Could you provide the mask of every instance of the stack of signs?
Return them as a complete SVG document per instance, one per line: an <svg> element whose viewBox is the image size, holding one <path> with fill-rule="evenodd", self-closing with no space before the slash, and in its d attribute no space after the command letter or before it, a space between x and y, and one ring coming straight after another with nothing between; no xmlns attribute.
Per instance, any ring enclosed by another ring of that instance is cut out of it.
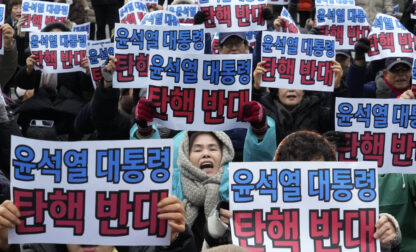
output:
<svg viewBox="0 0 416 252"><path fill-rule="evenodd" d="M415 164L415 159L416 141L415 137L416 121L416 100L388 99L367 99L336 98L336 117L335 119L336 131L346 132L346 145L338 148L338 161L354 161L358 160L371 161L377 161L379 173L416 173Z"/></svg>
<svg viewBox="0 0 416 252"><path fill-rule="evenodd" d="M322 5L316 7L316 16L317 26L321 27L322 35L329 35L336 38L336 50L353 50L355 44L360 38L367 37L370 27L365 12L361 7L348 5L344 6L338 5Z"/></svg>
<svg viewBox="0 0 416 252"><path fill-rule="evenodd" d="M232 213L231 224L233 244L258 252L271 251L306 251L310 252L335 251L379 251L378 243L374 238L375 224L378 218L378 204L377 165L373 162L247 162L245 163L230 163L229 169L230 177L229 189L230 195L230 209Z"/></svg>
<svg viewBox="0 0 416 252"><path fill-rule="evenodd" d="M69 4L40 1L28 0L23 0L22 7L22 12L21 16L25 18L25 22L22 24L21 29L22 32L37 32L41 31L44 27L50 23L57 22L65 23L69 13Z"/></svg>
<svg viewBox="0 0 416 252"><path fill-rule="evenodd" d="M113 86L117 88L143 88L147 87L148 83L146 83L148 73L149 57L150 50L157 50L167 54L177 52L183 53L188 52L192 53L199 52L203 53L205 40L204 31L201 25L187 26L175 26L173 27L165 26L127 25L115 24L115 56L117 60L116 71L113 75Z"/></svg>
<svg viewBox="0 0 416 252"><path fill-rule="evenodd" d="M334 75L332 69L332 62L335 57L335 42L333 37L325 36L312 35L275 32L263 32L261 53L262 61L265 61L264 68L268 70L262 77L261 87L312 90L330 92L334 91Z"/></svg>
<svg viewBox="0 0 416 252"><path fill-rule="evenodd" d="M370 61L382 59L389 57L408 57L412 58L413 54L416 44L415 40L415 36L407 30L399 20L389 15L383 14L377 14L368 37L371 42L370 49L366 58L367 61Z"/></svg>

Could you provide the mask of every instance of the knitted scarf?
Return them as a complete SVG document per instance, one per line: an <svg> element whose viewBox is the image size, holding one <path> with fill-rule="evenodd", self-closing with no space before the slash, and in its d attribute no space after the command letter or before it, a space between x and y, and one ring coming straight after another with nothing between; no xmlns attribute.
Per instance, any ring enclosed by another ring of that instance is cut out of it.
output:
<svg viewBox="0 0 416 252"><path fill-rule="evenodd" d="M198 215L198 211L200 207L204 207L205 216L208 217L211 211L216 207L220 200L219 192L219 188L224 170L225 166L234 159L234 151L231 140L229 138L224 132L211 132L218 137L223 144L222 151L222 157L220 169L218 171L215 175L209 176L203 171L200 168L193 166L189 159L189 141L188 134L185 134L184 138L180 146L178 156L178 166L181 172L182 189L184 197L183 203L186 213L186 221L191 227Z"/></svg>

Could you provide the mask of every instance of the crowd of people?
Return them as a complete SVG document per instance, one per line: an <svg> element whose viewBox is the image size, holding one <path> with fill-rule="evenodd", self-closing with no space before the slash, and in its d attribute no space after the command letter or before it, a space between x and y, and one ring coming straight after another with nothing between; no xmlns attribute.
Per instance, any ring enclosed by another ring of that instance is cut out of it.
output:
<svg viewBox="0 0 416 252"><path fill-rule="evenodd" d="M323 92L261 87L261 78L268 70L264 61L256 61L252 73L252 98L240 112L244 121L250 124L249 129L234 129L223 132L197 131L175 131L153 123L156 111L151 101L145 98L143 90L113 89L112 78L117 66L117 59L111 55L103 70L103 78L95 90L89 72L88 58L84 58L82 64L87 72L57 73L45 73L34 69L36 58L30 53L28 33L22 32L20 28L25 19L21 17L22 0L5 1L7 12L6 23L0 27L4 38L4 55L0 55L0 84L4 103L0 101L0 202L0 249L6 251L149 251L248 251L231 244L229 197L228 185L229 181L228 164L233 161L336 161L337 147L346 143L342 133L334 131L335 97L370 98L415 99L415 94L411 89L413 58L398 58L393 56L374 62L365 62L365 53L370 49L370 41L363 37L357 42L353 51L338 51L331 67L334 74L334 92ZM73 141L169 138L174 138L173 189L173 195L161 200L158 206L159 218L168 220L172 230L170 247L119 247L86 245L28 244L7 244L7 229L19 226L19 209L10 199L9 185L10 173L10 135L23 136L36 139L59 141ZM416 251L416 176L409 174L393 174L378 175L380 216L377 222L374 237L380 241L382 251ZM70 25L91 22L90 40L107 38L118 21L118 10L125 2L120 0L58 0L71 3L67 23L52 23L43 28L44 32L70 31ZM291 0L287 7L292 16L299 17L299 26L304 33L319 33L319 27L315 27L313 20L315 7L314 0ZM250 48L245 33L231 31L219 34L219 54L249 54L257 49ZM370 24L378 12L393 14L393 0L356 0L356 4L365 8ZM402 13L397 15L410 32L415 32L415 24L409 15L415 11L413 1L399 1ZM279 32L284 24L279 16L281 7L270 6L267 17L270 29ZM198 13L194 23L202 23L205 19L203 13ZM108 24L110 33L105 32ZM189 0L180 2L191 4Z"/></svg>

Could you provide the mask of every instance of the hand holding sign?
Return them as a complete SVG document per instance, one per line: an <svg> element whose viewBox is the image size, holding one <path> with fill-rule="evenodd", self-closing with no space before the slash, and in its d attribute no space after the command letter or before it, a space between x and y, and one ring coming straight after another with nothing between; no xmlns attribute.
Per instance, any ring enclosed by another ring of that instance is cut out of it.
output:
<svg viewBox="0 0 416 252"><path fill-rule="evenodd" d="M32 54L32 55L27 58L26 61L26 72L27 74L31 74L33 72L35 63L36 63L36 56Z"/></svg>
<svg viewBox="0 0 416 252"><path fill-rule="evenodd" d="M354 47L355 53L356 53L355 57L355 61L361 61L365 60L365 53L367 53L369 51L370 47L370 40L367 38L362 38L358 40Z"/></svg>
<svg viewBox="0 0 416 252"><path fill-rule="evenodd" d="M4 47L7 49L11 49L11 48L13 44L14 29L8 24L3 24L0 28L0 29L4 36Z"/></svg>
<svg viewBox="0 0 416 252"><path fill-rule="evenodd" d="M262 61L258 63L256 68L253 74L254 84L254 88L256 89L260 89L260 85L261 79L263 74L265 74L270 70L268 70L263 66L268 62L264 61Z"/></svg>
<svg viewBox="0 0 416 252"><path fill-rule="evenodd" d="M415 95L413 91L413 90L410 89L401 94L399 98L402 99L416 99Z"/></svg>
<svg viewBox="0 0 416 252"><path fill-rule="evenodd" d="M5 200L0 206L0 229L11 228L15 228L15 226L20 224L20 219L19 221L20 213L18 209L10 200Z"/></svg>
<svg viewBox="0 0 416 252"><path fill-rule="evenodd" d="M158 203L158 218L169 221L169 225L171 228L171 243L175 240L179 234L185 232L186 222L184 206L178 198L174 196L169 197L165 198Z"/></svg>
<svg viewBox="0 0 416 252"><path fill-rule="evenodd" d="M374 233L374 237L375 239L379 239L382 246L383 247L391 247L391 243L396 236L397 231L395 226L390 219L390 218L394 219L392 220L397 223L397 221L392 216L388 217L390 215L384 214L380 214L380 217L375 226L376 228L376 232Z"/></svg>

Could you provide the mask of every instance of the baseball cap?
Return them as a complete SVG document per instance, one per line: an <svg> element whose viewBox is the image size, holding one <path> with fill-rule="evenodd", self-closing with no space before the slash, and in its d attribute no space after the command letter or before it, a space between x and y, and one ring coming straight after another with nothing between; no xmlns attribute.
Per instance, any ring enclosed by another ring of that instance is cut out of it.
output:
<svg viewBox="0 0 416 252"><path fill-rule="evenodd" d="M412 58L404 57L390 57L385 60L385 68L389 71L395 66L399 64L403 64L409 67L410 68L412 68L413 64L413 60Z"/></svg>
<svg viewBox="0 0 416 252"><path fill-rule="evenodd" d="M232 36L236 36L242 39L243 40L247 40L244 32L223 32L219 34L219 44L222 45L226 40Z"/></svg>

